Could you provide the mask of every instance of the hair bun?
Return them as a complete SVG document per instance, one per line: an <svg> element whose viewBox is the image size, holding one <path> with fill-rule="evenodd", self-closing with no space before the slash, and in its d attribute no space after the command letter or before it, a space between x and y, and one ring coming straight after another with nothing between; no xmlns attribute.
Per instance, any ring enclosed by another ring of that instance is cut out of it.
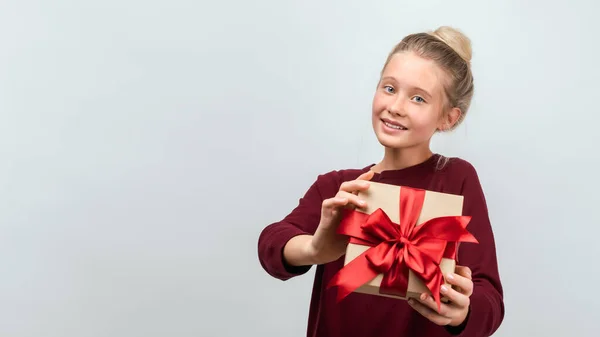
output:
<svg viewBox="0 0 600 337"><path fill-rule="evenodd" d="M457 29L447 26L442 26L429 34L432 35L444 42L449 46L463 59L468 63L470 63L472 57L472 53L471 42L469 38Z"/></svg>

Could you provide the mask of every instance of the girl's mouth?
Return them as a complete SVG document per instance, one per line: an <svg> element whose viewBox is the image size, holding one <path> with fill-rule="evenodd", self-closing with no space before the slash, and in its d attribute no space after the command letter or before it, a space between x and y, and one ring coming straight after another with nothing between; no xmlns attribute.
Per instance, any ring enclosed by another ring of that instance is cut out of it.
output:
<svg viewBox="0 0 600 337"><path fill-rule="evenodd" d="M407 128L401 124L390 120L385 119L381 119L385 126L386 126L392 129L399 130L407 130Z"/></svg>

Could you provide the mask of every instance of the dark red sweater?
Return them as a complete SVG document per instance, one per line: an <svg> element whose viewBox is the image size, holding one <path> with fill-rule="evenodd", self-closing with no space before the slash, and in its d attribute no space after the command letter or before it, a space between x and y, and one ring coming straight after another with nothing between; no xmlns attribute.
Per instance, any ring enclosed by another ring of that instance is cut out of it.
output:
<svg viewBox="0 0 600 337"><path fill-rule="evenodd" d="M401 170L385 171L375 175L372 181L397 185L402 185L465 196L463 214L473 216L467 228L478 240L479 244L466 243L461 245L458 255L458 264L468 266L472 271L474 286L469 316L461 328L442 327L434 324L412 309L406 301L356 293L352 293L340 303L336 302L336 288L326 289L329 280L343 265L343 258L329 264L317 266L308 320L307 337L349 337L353 336L402 337L425 336L432 337L457 335L467 337L490 336L500 325L504 316L503 292L498 271L494 237L490 223L485 198L476 171L468 162L454 157L441 169L437 167L439 155L435 155L423 163ZM282 256L283 247L292 237L302 234L313 234L319 223L322 201L335 195L342 182L354 179L372 166L361 169L334 171L320 176L300 200L298 206L282 220L266 227L261 233L258 244L258 254L261 265L273 277L284 280L306 273L312 266L294 267L287 265Z"/></svg>

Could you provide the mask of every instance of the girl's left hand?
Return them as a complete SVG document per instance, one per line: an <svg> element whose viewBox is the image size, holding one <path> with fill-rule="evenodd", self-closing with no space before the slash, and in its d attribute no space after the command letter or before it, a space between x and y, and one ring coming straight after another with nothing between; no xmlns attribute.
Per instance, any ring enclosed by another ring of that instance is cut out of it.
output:
<svg viewBox="0 0 600 337"><path fill-rule="evenodd" d="M448 303L441 303L441 308L438 313L437 305L433 297L427 294L422 294L420 299L409 299L409 304L417 311L434 323L440 325L459 326L464 322L469 312L470 300L473 290L473 283L471 277L471 270L467 267L457 265L455 273L446 276L447 282L455 287L455 289L442 285L441 290L442 296L448 298Z"/></svg>

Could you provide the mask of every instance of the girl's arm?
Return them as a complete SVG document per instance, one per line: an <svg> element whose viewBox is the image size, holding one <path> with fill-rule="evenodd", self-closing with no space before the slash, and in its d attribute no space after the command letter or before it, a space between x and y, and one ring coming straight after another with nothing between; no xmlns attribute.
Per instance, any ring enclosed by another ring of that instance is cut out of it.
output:
<svg viewBox="0 0 600 337"><path fill-rule="evenodd" d="M345 254L347 243L347 238L336 233L340 218L340 211L347 206L361 207L366 205L352 192L368 189L369 185L365 180L370 180L374 173L369 171L364 173L356 178L353 172L350 176L356 180L343 182L339 172L333 171L326 175L320 176L300 201L298 206L282 221L270 225L264 230L259 239L259 258L264 269L273 276L283 280L304 273L309 270L311 265L328 263L336 260Z"/></svg>
<svg viewBox="0 0 600 337"><path fill-rule="evenodd" d="M312 265L309 259L304 253L303 247L317 228L320 220L321 207L323 199L321 190L331 184L331 174L320 175L300 200L297 206L282 220L271 224L264 228L259 237L258 244L258 255L260 263L268 274L281 280L286 280L305 273L309 271ZM284 258L284 247L287 258L289 262Z"/></svg>
<svg viewBox="0 0 600 337"><path fill-rule="evenodd" d="M490 222L486 201L476 170L470 164L461 168L466 174L463 181L462 192L464 199L463 214L473 216L467 228L478 240L479 244L461 244L458 253L458 264L469 267L472 271L473 293L470 298L470 310L466 321L458 328L448 327L449 331L457 335L472 336L490 336L498 329L504 317L505 309L503 299L503 290L499 274L494 236Z"/></svg>

